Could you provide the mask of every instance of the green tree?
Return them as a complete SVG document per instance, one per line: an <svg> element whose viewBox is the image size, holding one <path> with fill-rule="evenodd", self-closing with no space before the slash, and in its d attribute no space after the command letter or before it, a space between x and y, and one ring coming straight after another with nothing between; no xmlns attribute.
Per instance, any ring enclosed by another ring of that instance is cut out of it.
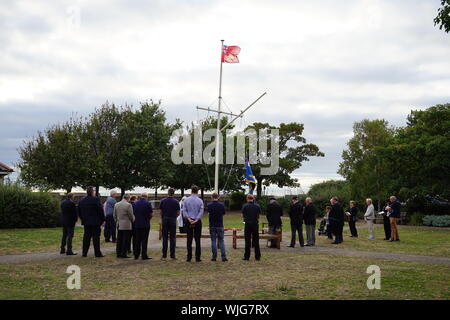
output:
<svg viewBox="0 0 450 320"><path fill-rule="evenodd" d="M441 3L442 7L438 9L438 14L435 18L434 20L435 26L438 25L440 30L444 29L444 31L448 33L450 30L450 0L441 0Z"/></svg>
<svg viewBox="0 0 450 320"><path fill-rule="evenodd" d="M263 123L256 122L246 128L256 130L258 144L265 141L268 146L268 152L263 157L270 158L272 149L271 142L274 134L269 130L274 129L279 129L279 138L277 141L279 144L279 167L277 173L273 175L262 175L261 169L268 166L260 163L250 165L257 181L256 189L258 198L262 193L262 185L276 184L280 188L287 186L294 187L298 186L298 179L291 177L291 173L300 167L304 161L309 161L309 157L316 156L323 157L324 155L315 144L307 144L306 139L302 136L304 128L303 124L294 122L285 124L281 123L278 127ZM266 135L261 133L260 129L267 129ZM248 144L246 149L248 150Z"/></svg>
<svg viewBox="0 0 450 320"><path fill-rule="evenodd" d="M134 169L138 176L138 185L144 187L155 188L155 195L159 187L166 186L172 175L173 175L170 156L171 147L170 142L171 135L173 131L181 126L178 120L172 125L167 123L165 112L160 108L161 102L154 103L151 99L149 102L141 103L140 107L132 116L134 138L130 142L130 149L135 167Z"/></svg>
<svg viewBox="0 0 450 320"><path fill-rule="evenodd" d="M424 110L411 111L407 119L407 123L406 127L400 128L396 135L394 143L389 146L385 153L387 158L389 158L392 169L391 179L392 189L405 198L417 194L437 194L448 197L450 196L450 104L440 104Z"/></svg>
<svg viewBox="0 0 450 320"><path fill-rule="evenodd" d="M322 182L318 183L311 186L307 194L307 196L312 198L317 207L323 212L326 206L330 204L330 199L334 196L338 197L339 201L344 204L348 203L351 199L350 184L345 180L329 180Z"/></svg>
<svg viewBox="0 0 450 320"><path fill-rule="evenodd" d="M342 156L342 161L339 165L338 173L350 182L352 197L356 199L363 199L369 197L376 199L380 201L387 197L389 192L387 183L390 172L390 161L383 155L383 150L392 143L395 131L386 120L368 120L366 119L360 122L356 122L353 127L354 136L347 143L348 149L343 151Z"/></svg>
<svg viewBox="0 0 450 320"><path fill-rule="evenodd" d="M191 164L182 163L176 165L172 163L172 174L166 185L172 187L182 190L182 195L184 195L184 189L189 189L192 184L196 184L201 188L202 196L205 190L213 190L214 186L215 154L215 149L211 154L211 159L203 159L202 164L194 164L195 153L194 142L194 124L184 126L184 129L191 141L191 152L190 156ZM234 165L224 163L220 165L219 176L219 190L224 191L234 191L241 190L243 182L243 170L241 165L234 164ZM208 117L200 123L202 135L207 129L216 129L218 120L213 117ZM202 141L202 146L201 151L203 152L207 146L215 143L215 136L209 141ZM223 127L228 124L228 117L221 117L221 126ZM223 151L227 150L227 145L228 141L224 139ZM233 129L234 125L230 125L227 129ZM236 137L234 137L234 145L236 145ZM180 154L183 154L184 149Z"/></svg>
<svg viewBox="0 0 450 320"><path fill-rule="evenodd" d="M68 192L82 180L80 164L85 160L79 149L80 145L80 139L82 132L82 123L81 119L72 117L68 122L51 126L43 132L38 132L37 136L26 142L18 149L20 157L18 165L21 171L21 179L28 187L36 187L44 190L55 189L62 189Z"/></svg>
<svg viewBox="0 0 450 320"><path fill-rule="evenodd" d="M84 187L91 186L96 186L98 192L100 185L107 187L117 187L114 171L121 155L120 151L119 128L121 127L124 110L130 110L129 106L123 107L117 106L113 103L111 104L107 101L98 108L86 118L83 130L80 152L84 155L85 160L81 165L81 171L83 175L83 179L80 185Z"/></svg>

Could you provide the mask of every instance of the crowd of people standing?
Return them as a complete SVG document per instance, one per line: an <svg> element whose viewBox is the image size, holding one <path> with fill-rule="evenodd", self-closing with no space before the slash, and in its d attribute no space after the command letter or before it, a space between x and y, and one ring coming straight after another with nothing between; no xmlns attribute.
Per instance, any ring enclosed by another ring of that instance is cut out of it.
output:
<svg viewBox="0 0 450 320"><path fill-rule="evenodd" d="M105 242L116 242L116 258L131 258L129 254L133 254L135 259L148 260L148 242L150 231L150 222L153 216L153 208L146 193L142 193L139 198L125 194L118 203L116 199L118 193L113 189L103 206L99 197L96 197L94 188L88 187L86 196L79 201L78 208L73 200L73 194L68 194L66 199L61 203L63 231L60 254L77 255L71 248L75 225L79 217L84 228L82 256L86 258L92 241L95 257L103 257L100 247L101 230L103 226ZM176 239L177 223L181 232L186 233L186 244L187 252L186 261L190 262L193 258L192 246L195 240L195 261L201 262L202 219L205 209L203 200L198 197L199 188L193 184L190 197L183 197L181 202L175 199L175 189L168 189L168 196L160 202L162 237L162 260L167 259L168 251L171 259L176 259ZM300 247L315 245L316 221L318 212L310 197L306 198L304 204L296 197L292 197L289 211L289 217L291 229L291 241L288 247L295 247L298 234ZM356 225L358 211L355 200L350 202L346 213L337 197L332 197L319 230L319 235L323 224L326 228L325 234L336 244L342 243L345 217L347 215L351 237L359 237ZM212 193L211 202L205 207L208 214L211 243L212 261L217 261L219 247L222 261L228 261L225 246L223 217L226 213L225 207L218 194ZM259 221L261 209L253 195L249 194L242 208L244 227L245 248L243 260L249 260L252 246L255 251L255 259L260 261L261 253L259 245ZM392 195L380 213L383 217L385 240L399 241L397 223L400 213L401 203ZM268 234L276 234L281 232L283 209L276 199L271 197L267 208ZM369 239L374 239L374 222L377 214L371 199L366 199L367 208L364 217L368 227ZM303 235L303 224L305 224L306 244ZM276 241L272 240L271 247L276 247Z"/></svg>

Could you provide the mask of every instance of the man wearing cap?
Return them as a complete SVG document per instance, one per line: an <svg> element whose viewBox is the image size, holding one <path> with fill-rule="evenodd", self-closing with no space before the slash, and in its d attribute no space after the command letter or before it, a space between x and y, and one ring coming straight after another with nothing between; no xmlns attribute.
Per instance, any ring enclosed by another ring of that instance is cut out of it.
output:
<svg viewBox="0 0 450 320"><path fill-rule="evenodd" d="M298 233L300 245L302 247L304 247L303 228L302 230L303 222L303 207L299 201L297 196L292 197L292 203L289 212L291 227L291 242L288 247L295 248L296 238L296 233Z"/></svg>
<svg viewBox="0 0 450 320"><path fill-rule="evenodd" d="M267 207L267 215L266 215L269 225L269 234L275 234L280 230L282 222L281 221L281 217L283 214L281 205L278 203L274 197L270 197L269 203ZM271 240L271 248L275 248L277 247L276 240Z"/></svg>
<svg viewBox="0 0 450 320"><path fill-rule="evenodd" d="M259 242L259 216L261 212L260 206L254 202L254 196L250 194L246 197L247 203L242 207L242 211L245 225L244 231L245 241L245 249L243 261L244 260L248 261L250 257L250 252L252 244L253 243L255 251L255 258L258 262L261 257Z"/></svg>

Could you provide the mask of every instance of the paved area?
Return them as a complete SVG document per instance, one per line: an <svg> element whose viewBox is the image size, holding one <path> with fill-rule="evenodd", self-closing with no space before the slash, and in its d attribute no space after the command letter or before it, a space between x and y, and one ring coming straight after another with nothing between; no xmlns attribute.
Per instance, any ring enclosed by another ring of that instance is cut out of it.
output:
<svg viewBox="0 0 450 320"><path fill-rule="evenodd" d="M309 253L319 253L344 256L381 259L444 265L450 265L450 258L435 256L428 256L409 254L385 252L364 251L334 247L318 247L290 248L286 247L286 240L281 250L271 249L266 247L266 240L260 240L262 252L298 252L300 255L302 252ZM55 252L48 252L21 254L5 255L0 255L0 264L7 264L22 263L53 260L65 258L70 259L74 257L59 254L56 250ZM161 251L161 242L158 238L158 232L152 230L149 241L149 250L154 251ZM177 254L180 258L185 256L185 239L177 239ZM202 248L204 253L209 257L211 243L209 239L202 239ZM103 254L109 254L115 252L115 246L111 244L106 245L102 242L102 249ZM232 237L228 235L225 239L227 250L232 250ZM238 250L243 251L244 241L238 240ZM93 256L93 249L91 245L89 256ZM283 233L283 237L285 240L290 233ZM77 251L80 256L81 248Z"/></svg>

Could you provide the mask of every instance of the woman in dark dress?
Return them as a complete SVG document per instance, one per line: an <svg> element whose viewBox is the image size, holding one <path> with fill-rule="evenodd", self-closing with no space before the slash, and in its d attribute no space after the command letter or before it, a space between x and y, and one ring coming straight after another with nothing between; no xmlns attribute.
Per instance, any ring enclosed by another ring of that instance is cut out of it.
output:
<svg viewBox="0 0 450 320"><path fill-rule="evenodd" d="M348 218L348 222L351 234L351 237L358 237L357 229L356 228L357 214L358 210L356 206L356 202L354 201L350 201L349 204L349 209L347 213Z"/></svg>

